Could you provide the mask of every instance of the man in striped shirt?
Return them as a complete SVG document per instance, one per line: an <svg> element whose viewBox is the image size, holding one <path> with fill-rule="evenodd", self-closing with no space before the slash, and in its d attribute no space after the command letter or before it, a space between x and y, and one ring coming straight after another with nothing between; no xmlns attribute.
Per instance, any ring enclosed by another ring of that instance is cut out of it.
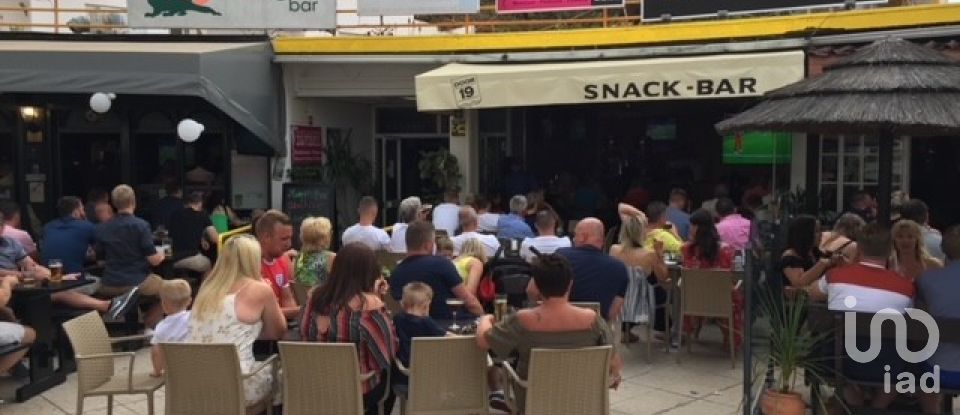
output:
<svg viewBox="0 0 960 415"><path fill-rule="evenodd" d="M874 223L864 226L857 241L860 261L833 269L809 289L813 298L825 299L831 311L845 312L876 313L884 310L904 313L906 308L912 308L916 290L912 281L885 267L887 259L892 249L892 237L888 227ZM844 374L851 379L870 382L882 382L886 364L890 366L890 373L895 375L906 370L906 362L897 354L893 340L884 338L879 356L871 362L859 363L844 359ZM897 396L896 391L886 392L882 388L878 388L870 405L873 409L885 409ZM855 406L862 406L864 400L862 391L855 387L848 387L844 392L846 402ZM857 350L866 350L870 345L869 333L857 333Z"/></svg>

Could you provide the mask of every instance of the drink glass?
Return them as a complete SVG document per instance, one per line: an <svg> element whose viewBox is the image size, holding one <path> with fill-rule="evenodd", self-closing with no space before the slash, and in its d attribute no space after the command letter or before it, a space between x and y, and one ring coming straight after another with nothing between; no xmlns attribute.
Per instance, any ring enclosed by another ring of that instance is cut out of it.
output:
<svg viewBox="0 0 960 415"><path fill-rule="evenodd" d="M450 307L453 318L453 324L448 327L451 332L458 333L461 328L462 327L458 325L457 314L460 309L464 307L464 301L460 299L456 298L447 299L446 304Z"/></svg>
<svg viewBox="0 0 960 415"><path fill-rule="evenodd" d="M496 320L501 321L505 318L508 313L508 303L506 295L501 294L496 296L495 302L495 306L494 311Z"/></svg>
<svg viewBox="0 0 960 415"><path fill-rule="evenodd" d="M48 267L50 271L50 282L55 284L61 282L63 277L63 265L61 260L57 259L51 259L48 263Z"/></svg>

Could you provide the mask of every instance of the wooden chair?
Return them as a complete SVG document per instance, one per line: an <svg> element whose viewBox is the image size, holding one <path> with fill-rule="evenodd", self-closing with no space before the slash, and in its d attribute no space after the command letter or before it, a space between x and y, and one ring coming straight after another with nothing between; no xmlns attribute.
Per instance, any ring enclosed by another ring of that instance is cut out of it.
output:
<svg viewBox="0 0 960 415"><path fill-rule="evenodd" d="M321 413L318 408L324 408L323 413L349 415L353 414L360 415L364 413L361 383L375 376L373 372L360 375L357 350L354 344L328 343L278 342L280 353L283 364L282 383L284 406L284 415L304 415ZM383 379L384 383L390 379Z"/></svg>
<svg viewBox="0 0 960 415"><path fill-rule="evenodd" d="M247 406L244 391L244 381L264 370L274 370L277 357L275 354L263 362L258 362L251 372L244 374L240 366L236 345L230 344L168 343L160 345L165 357L167 386L165 392L165 411L167 415L178 415L197 414L214 415L259 414L265 411L268 415L272 415L274 391L252 406Z"/></svg>
<svg viewBox="0 0 960 415"><path fill-rule="evenodd" d="M533 349L531 352L527 380L521 379L510 365L505 362L504 367L508 374L513 393L508 393L508 402L512 409L511 413L563 415L574 415L585 414L608 415L610 411L609 394L609 368L613 350L612 345L573 349ZM524 409L518 408L518 395L525 393Z"/></svg>
<svg viewBox="0 0 960 415"><path fill-rule="evenodd" d="M63 323L63 327L73 348L77 364L78 388L76 414L82 414L84 399L91 396L107 396L108 413L112 413L114 395L135 394L146 394L148 413L154 415L154 394L164 383L164 379L151 377L148 373L134 373L136 352L112 352L112 344L125 341L148 339L149 336L141 335L110 338L102 319L95 310ZM115 359L118 357L128 358L129 369L119 375L115 371Z"/></svg>
<svg viewBox="0 0 960 415"><path fill-rule="evenodd" d="M733 284L736 277L732 272L724 270L683 269L678 284L680 291L680 315L675 324L683 324L685 317L727 318L729 322L728 327L729 346L731 359L731 367L734 368L736 352L733 303L731 293L735 287L739 287L739 283ZM692 339L687 339L687 347L689 353L691 349ZM680 356L678 352L676 361L680 362Z"/></svg>
<svg viewBox="0 0 960 415"><path fill-rule="evenodd" d="M457 337L414 338L412 342L410 369L406 368L398 361L400 371L410 377L407 390L395 388L401 399L401 414L418 415L487 414L489 403L488 399L487 370L491 363L487 354L478 348L474 336Z"/></svg>

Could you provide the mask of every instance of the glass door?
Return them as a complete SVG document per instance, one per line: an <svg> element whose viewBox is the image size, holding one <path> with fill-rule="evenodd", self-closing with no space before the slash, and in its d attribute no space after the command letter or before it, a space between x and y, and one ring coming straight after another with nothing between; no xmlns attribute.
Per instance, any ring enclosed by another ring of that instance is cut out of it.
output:
<svg viewBox="0 0 960 415"><path fill-rule="evenodd" d="M877 137L863 136L827 136L820 139L820 166L819 173L820 211L827 212L833 217L844 211L854 193L863 190L875 195L878 187L879 165L879 141ZM908 190L907 173L909 169L908 160L910 140L907 136L894 139L893 158L893 177L892 190Z"/></svg>
<svg viewBox="0 0 960 415"><path fill-rule="evenodd" d="M399 204L402 199L411 196L419 196L423 202L436 204L442 193L442 189L438 189L429 178L421 178L419 164L423 154L430 152L449 148L449 139L445 136L431 135L426 136L382 136L377 138L377 162L380 173L381 189L380 199L382 208L380 217L380 221L383 226L391 225L397 221Z"/></svg>

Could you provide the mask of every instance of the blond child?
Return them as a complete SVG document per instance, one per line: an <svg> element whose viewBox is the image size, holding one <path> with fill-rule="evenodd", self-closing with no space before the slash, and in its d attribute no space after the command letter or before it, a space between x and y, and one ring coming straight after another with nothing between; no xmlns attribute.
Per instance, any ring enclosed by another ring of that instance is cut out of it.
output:
<svg viewBox="0 0 960 415"><path fill-rule="evenodd" d="M153 372L151 376L158 377L162 376L165 368L164 356L159 346L162 343L176 343L185 341L189 333L190 312L187 308L192 304L191 288L188 282L182 279L175 279L163 282L159 292L161 306L166 317L156 325L151 342L151 356L153 367Z"/></svg>
<svg viewBox="0 0 960 415"><path fill-rule="evenodd" d="M441 337L447 334L446 330L430 317L430 305L433 298L433 291L429 285L419 282L411 282L403 287L401 306L403 311L394 316L394 323L399 341L399 347L397 355L398 359L405 367L409 367L412 339L416 337ZM401 374L394 377L394 384L407 384L407 377Z"/></svg>
<svg viewBox="0 0 960 415"><path fill-rule="evenodd" d="M436 248L437 250L436 255L447 258L453 260L455 257L454 253L455 249L455 246L452 240L446 237L442 237L437 241Z"/></svg>

